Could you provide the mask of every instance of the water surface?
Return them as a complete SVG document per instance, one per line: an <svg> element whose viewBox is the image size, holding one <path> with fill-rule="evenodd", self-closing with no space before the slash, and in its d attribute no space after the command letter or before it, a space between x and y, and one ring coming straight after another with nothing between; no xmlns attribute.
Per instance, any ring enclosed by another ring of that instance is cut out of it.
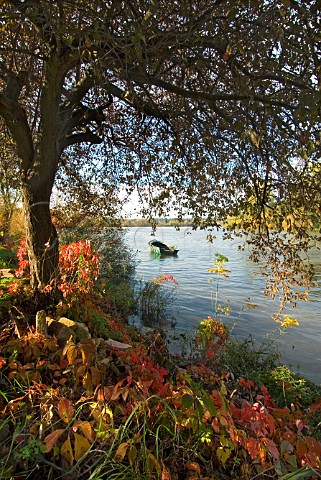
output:
<svg viewBox="0 0 321 480"><path fill-rule="evenodd" d="M168 313L176 318L176 330L180 332L191 331L198 325L200 320L214 314L214 302L216 287L216 277L207 272L213 265L216 252L228 257L229 261L226 266L231 272L228 279L219 279L218 290L218 302L231 307L230 317L224 317L224 321L233 329L233 334L239 338L251 336L258 341L268 338L273 338L282 356L283 362L311 379L321 382L321 287L312 289L309 301L300 303L297 308L286 310L288 314L298 320L300 325L280 336L278 325L272 318L278 308L278 302L264 296L265 279L259 275L253 275L253 271L258 271L258 266L249 260L247 249L239 252L238 247L243 242L239 239L223 240L221 232L215 232L216 238L212 244L206 241L207 232L201 231L193 231L188 227L183 227L179 231L171 227L158 227L155 237L151 236L151 228L146 227L128 228L126 239L129 246L136 252L138 263L136 270L136 278L146 281L163 274L172 274L178 283L176 298ZM152 237L173 245L180 250L177 257L166 256L156 257L150 254L148 242ZM311 261L315 264L318 277L321 281L320 254L318 250L311 253ZM246 308L248 303L258 305L255 309ZM215 282L208 282L211 276Z"/></svg>

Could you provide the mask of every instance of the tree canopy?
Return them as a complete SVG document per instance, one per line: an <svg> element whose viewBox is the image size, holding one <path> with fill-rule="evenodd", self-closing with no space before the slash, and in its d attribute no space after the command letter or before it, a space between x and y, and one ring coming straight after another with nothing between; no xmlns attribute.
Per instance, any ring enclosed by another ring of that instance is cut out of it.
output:
<svg viewBox="0 0 321 480"><path fill-rule="evenodd" d="M311 213L318 212L320 205L319 177L321 81L320 13L317 0L228 0L173 1L153 0L110 1L58 0L2 0L0 22L0 114L15 145L27 227L27 240L33 286L39 289L54 277L57 264L57 235L50 216L49 204L53 186L58 177L68 186L75 177L92 184L89 197L94 199L96 190L103 198L105 191L114 209L117 190L122 184L129 192L136 188L149 205L146 215L164 215L171 204L179 216L192 215L195 226L221 225L232 216L244 220L241 226L246 230L266 231L273 216L273 228L289 230L301 240L307 234Z"/></svg>

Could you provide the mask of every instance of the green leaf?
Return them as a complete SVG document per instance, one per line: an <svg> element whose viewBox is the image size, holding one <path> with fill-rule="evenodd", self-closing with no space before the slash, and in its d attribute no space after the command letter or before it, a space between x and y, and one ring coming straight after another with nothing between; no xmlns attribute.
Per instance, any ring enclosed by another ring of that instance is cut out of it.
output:
<svg viewBox="0 0 321 480"><path fill-rule="evenodd" d="M217 411L214 405L214 404L210 398L204 398L203 401L204 404L207 409L212 416L215 417L217 416Z"/></svg>
<svg viewBox="0 0 321 480"><path fill-rule="evenodd" d="M281 480L300 480L306 478L311 477L315 475L315 471L312 470L306 467L303 467L291 473L283 476L278 479Z"/></svg>
<svg viewBox="0 0 321 480"><path fill-rule="evenodd" d="M188 394L184 394L182 398L182 405L184 408L188 408L192 406L194 402L194 397L192 395Z"/></svg>
<svg viewBox="0 0 321 480"><path fill-rule="evenodd" d="M128 459L131 466L133 465L135 460L137 456L137 448L133 445L132 444L129 448L128 453Z"/></svg>
<svg viewBox="0 0 321 480"><path fill-rule="evenodd" d="M228 448L224 448L220 446L219 448L218 446L216 453L218 457L222 463L224 465L227 461L231 454L231 450Z"/></svg>
<svg viewBox="0 0 321 480"><path fill-rule="evenodd" d="M195 408L197 415L200 420L203 418L204 412L204 408L200 401L198 400L196 400L195 403Z"/></svg>

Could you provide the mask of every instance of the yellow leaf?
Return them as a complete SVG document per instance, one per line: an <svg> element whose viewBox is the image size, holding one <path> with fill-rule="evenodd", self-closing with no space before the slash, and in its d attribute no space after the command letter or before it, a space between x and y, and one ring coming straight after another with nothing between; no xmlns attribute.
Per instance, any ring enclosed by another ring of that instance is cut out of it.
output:
<svg viewBox="0 0 321 480"><path fill-rule="evenodd" d="M114 461L119 462L123 461L124 458L126 454L127 450L129 446L128 442L127 442L120 444L116 452L114 457Z"/></svg>
<svg viewBox="0 0 321 480"><path fill-rule="evenodd" d="M226 48L226 53L227 53L231 55L233 50L231 45L229 43Z"/></svg>
<svg viewBox="0 0 321 480"><path fill-rule="evenodd" d="M73 452L71 443L69 435L67 439L62 445L61 448L61 454L67 461L70 465L72 465L74 460Z"/></svg>
<svg viewBox="0 0 321 480"><path fill-rule="evenodd" d="M82 382L84 387L85 388L87 393L92 393L93 391L92 378L89 372L88 372L84 374Z"/></svg>
<svg viewBox="0 0 321 480"><path fill-rule="evenodd" d="M287 315L284 315L284 320L285 321L281 322L281 327L284 328L292 328L296 326L299 326L299 324L298 320L294 318Z"/></svg>
<svg viewBox="0 0 321 480"><path fill-rule="evenodd" d="M289 230L288 229L288 223L286 219L285 218L282 222L282 229L285 231Z"/></svg>
<svg viewBox="0 0 321 480"><path fill-rule="evenodd" d="M75 442L74 448L75 450L75 460L77 461L87 453L91 446L88 440L82 435L75 433L74 432Z"/></svg>
<svg viewBox="0 0 321 480"><path fill-rule="evenodd" d="M83 339L81 343L78 344L82 357L83 364L85 365L90 362L91 358L94 356L95 352L95 346L93 342L89 340Z"/></svg>
<svg viewBox="0 0 321 480"><path fill-rule="evenodd" d="M76 423L75 421L74 427L76 427L80 429L82 433L87 439L91 444L93 442L95 437L95 433L90 422L86 421L77 421Z"/></svg>
<svg viewBox="0 0 321 480"><path fill-rule="evenodd" d="M102 407L98 402L91 406L92 411L91 413L98 425L106 426L113 426L113 413L111 409L106 405Z"/></svg>
<svg viewBox="0 0 321 480"><path fill-rule="evenodd" d="M67 352L67 358L69 366L74 364L77 357L78 351L77 347L73 344L71 344L68 349Z"/></svg>
<svg viewBox="0 0 321 480"><path fill-rule="evenodd" d="M247 303L246 306L248 309L256 309L257 307L257 305L255 304Z"/></svg>

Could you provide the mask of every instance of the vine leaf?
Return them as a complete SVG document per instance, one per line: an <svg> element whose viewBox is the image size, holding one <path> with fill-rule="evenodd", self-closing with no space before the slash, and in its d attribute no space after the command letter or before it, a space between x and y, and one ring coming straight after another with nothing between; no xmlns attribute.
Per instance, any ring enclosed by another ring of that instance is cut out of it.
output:
<svg viewBox="0 0 321 480"><path fill-rule="evenodd" d="M74 451L75 449L75 454L74 456L76 461L77 461L85 455L89 450L91 446L91 445L87 439L82 435L75 433L74 434L75 440Z"/></svg>
<svg viewBox="0 0 321 480"><path fill-rule="evenodd" d="M58 402L58 403L57 407L60 418L62 419L64 423L69 423L72 419L74 415L74 408L69 400L64 397Z"/></svg>
<svg viewBox="0 0 321 480"><path fill-rule="evenodd" d="M67 440L62 444L61 449L61 454L67 461L70 465L72 465L74 460L74 458L70 437L68 436Z"/></svg>
<svg viewBox="0 0 321 480"><path fill-rule="evenodd" d="M46 448L46 453L49 453L54 447L61 436L65 431L64 429L57 429L45 437L44 441Z"/></svg>

